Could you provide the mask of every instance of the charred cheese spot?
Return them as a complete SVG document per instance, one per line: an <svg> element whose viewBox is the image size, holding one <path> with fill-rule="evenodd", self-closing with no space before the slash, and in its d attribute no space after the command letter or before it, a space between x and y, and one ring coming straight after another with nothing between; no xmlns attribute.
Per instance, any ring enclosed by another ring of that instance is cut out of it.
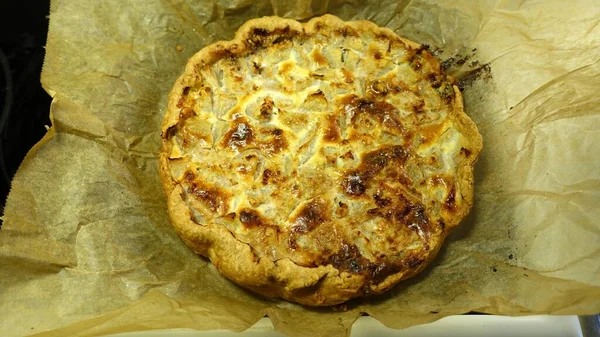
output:
<svg viewBox="0 0 600 337"><path fill-rule="evenodd" d="M381 208L388 206L391 202L391 199L383 197L381 193L376 193L378 194L373 195L374 200L377 206Z"/></svg>
<svg viewBox="0 0 600 337"><path fill-rule="evenodd" d="M256 210L250 209L242 209L239 213L239 221L243 224L245 228L250 229L258 227L263 227L268 226L267 222Z"/></svg>
<svg viewBox="0 0 600 337"><path fill-rule="evenodd" d="M367 209L367 214L372 215L381 215L381 211L377 208L373 208L368 210Z"/></svg>
<svg viewBox="0 0 600 337"><path fill-rule="evenodd" d="M336 210L336 214L338 217L339 218L343 218L347 216L349 212L348 207L349 206L341 201L338 202L338 207Z"/></svg>
<svg viewBox="0 0 600 337"><path fill-rule="evenodd" d="M370 152L364 155L358 168L359 169L347 173L343 181L343 189L346 194L353 196L360 196L365 193L371 180L387 166L392 164L397 168L402 168L408 156L405 150L400 146L392 146L388 147L384 147L378 150Z"/></svg>
<svg viewBox="0 0 600 337"><path fill-rule="evenodd" d="M438 223L439 226L442 231L445 229L446 225L444 221L443 220L439 220Z"/></svg>
<svg viewBox="0 0 600 337"><path fill-rule="evenodd" d="M370 264L370 261L362 256L358 248L354 245L346 243L342 245L340 250L334 254L330 256L327 262L332 265L336 268L342 271L346 271L354 273L360 273L367 269Z"/></svg>
<svg viewBox="0 0 600 337"><path fill-rule="evenodd" d="M391 104L384 101L376 101L365 98L359 98L355 95L351 95L342 99L340 102L342 106L341 110L351 114L351 121L356 124L362 121L368 125L369 122L362 119L361 116L365 115L374 119L389 132L396 134L404 134L405 130L399 118L399 113L397 108Z"/></svg>
<svg viewBox="0 0 600 337"><path fill-rule="evenodd" d="M372 284L376 284L381 282L385 280L389 276L396 273L400 272L404 269L402 265L398 264L382 262L383 263L374 264L370 269L370 277L372 281ZM365 291L369 291L366 288Z"/></svg>
<svg viewBox="0 0 600 337"><path fill-rule="evenodd" d="M329 211L325 201L321 199L315 199L302 206L296 217L292 221L292 232L299 233L304 233L312 231L318 226L330 220L328 215Z"/></svg>
<svg viewBox="0 0 600 337"><path fill-rule="evenodd" d="M445 209L449 210L450 211L454 211L456 208L456 191L454 185L452 185L445 200L444 205Z"/></svg>
<svg viewBox="0 0 600 337"><path fill-rule="evenodd" d="M295 237L294 233L290 233L288 240L288 245L292 251L295 251L298 247L296 236Z"/></svg>
<svg viewBox="0 0 600 337"><path fill-rule="evenodd" d="M347 151L347 152L340 156L339 158L349 160L354 160L355 158L354 154L350 151Z"/></svg>
<svg viewBox="0 0 600 337"><path fill-rule="evenodd" d="M270 169L265 169L263 172L262 179L262 183L263 185L267 185L269 182L270 177L274 174L273 173Z"/></svg>
<svg viewBox="0 0 600 337"><path fill-rule="evenodd" d="M282 176L282 174L280 170L272 170L267 168L263 170L262 177L262 184L264 185L273 184L277 185L283 182L286 178Z"/></svg>
<svg viewBox="0 0 600 337"><path fill-rule="evenodd" d="M424 100L420 99L413 103L411 107L414 113L417 114L423 113L425 110L425 105Z"/></svg>
<svg viewBox="0 0 600 337"><path fill-rule="evenodd" d="M343 181L343 191L347 194L351 196L360 196L364 194L366 190L366 179L357 172L352 172L345 177Z"/></svg>
<svg viewBox="0 0 600 337"><path fill-rule="evenodd" d="M361 166L369 175L378 172L391 162L402 165L407 158L409 156L402 146L393 146L383 147L379 150L367 153L364 157L363 162Z"/></svg>
<svg viewBox="0 0 600 337"><path fill-rule="evenodd" d="M405 269L418 267L424 260L413 257L408 258L404 264L396 263L384 262L385 257L372 261L364 257L357 246L352 244L343 243L340 250L333 254L328 258L327 262L339 270L357 274L361 274L367 277L368 281L362 291L368 293L370 285L379 283L383 281L389 276Z"/></svg>
<svg viewBox="0 0 600 337"><path fill-rule="evenodd" d="M258 74L261 74L262 72L262 67L256 62L252 62L254 72Z"/></svg>
<svg viewBox="0 0 600 337"><path fill-rule="evenodd" d="M177 104L177 108L181 108L184 106L185 102L190 90L190 87L188 86L183 89L180 99L179 99Z"/></svg>
<svg viewBox="0 0 600 337"><path fill-rule="evenodd" d="M460 152L463 155L468 158L469 156L470 158L471 152L471 151L463 147L461 147Z"/></svg>
<svg viewBox="0 0 600 337"><path fill-rule="evenodd" d="M267 39L270 34L270 32L265 29L260 28L256 28L246 41L246 42L254 48L258 48L260 46L264 45L267 40Z"/></svg>
<svg viewBox="0 0 600 337"><path fill-rule="evenodd" d="M265 98L260 108L260 111L259 118L267 121L270 120L273 112L274 105L274 101L269 97L265 97Z"/></svg>
<svg viewBox="0 0 600 337"><path fill-rule="evenodd" d="M188 183L190 183L194 181L195 177L194 173L190 171L187 171L184 175L184 180Z"/></svg>

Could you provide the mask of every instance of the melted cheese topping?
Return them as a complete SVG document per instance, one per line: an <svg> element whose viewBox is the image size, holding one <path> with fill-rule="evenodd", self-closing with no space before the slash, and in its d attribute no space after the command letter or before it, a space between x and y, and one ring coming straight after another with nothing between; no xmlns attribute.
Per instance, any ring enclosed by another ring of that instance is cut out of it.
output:
<svg viewBox="0 0 600 337"><path fill-rule="evenodd" d="M329 264L347 272L369 274L374 283L404 268L418 268L433 236L442 236L446 221L463 202L460 187L456 182L458 169L468 157L467 142L455 123L453 85L440 71L438 62L424 49L412 49L401 41L354 30L334 31L324 29L314 35L288 34L262 36L261 46L243 55L225 55L215 63L197 67L197 82L185 89L179 101L180 120L168 137L169 166L172 179L183 187L193 219L199 226L211 223L227 227L237 239L252 246L258 257L273 259L289 258L299 265L309 267Z"/></svg>

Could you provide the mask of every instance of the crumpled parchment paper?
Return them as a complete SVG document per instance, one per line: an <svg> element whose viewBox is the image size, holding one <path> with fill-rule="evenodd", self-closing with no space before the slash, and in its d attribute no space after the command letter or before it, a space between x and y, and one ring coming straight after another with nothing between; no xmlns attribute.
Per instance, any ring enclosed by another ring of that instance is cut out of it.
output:
<svg viewBox="0 0 600 337"><path fill-rule="evenodd" d="M266 314L278 330L291 335L344 336L360 313L368 313L390 327L401 328L471 311L508 315L545 314L590 314L600 312L600 155L600 8L595 1L370 1L354 0L300 1L128 0L76 1L52 0L46 59L41 83L54 98L51 110L53 125L46 137L28 154L13 181L0 232L0 335L87 336L148 329L177 328L244 330ZM464 87L466 111L477 124L484 139L484 148L476 170L476 199L471 214L452 235L436 260L422 275L402 283L384 296L353 301L335 308L307 308L280 300L261 298L223 279L211 264L192 253L171 229L157 171L160 125L170 89L190 56L212 41L232 38L235 29L249 18L275 14L300 20L328 12L347 20L369 19L417 42L429 44Z"/></svg>

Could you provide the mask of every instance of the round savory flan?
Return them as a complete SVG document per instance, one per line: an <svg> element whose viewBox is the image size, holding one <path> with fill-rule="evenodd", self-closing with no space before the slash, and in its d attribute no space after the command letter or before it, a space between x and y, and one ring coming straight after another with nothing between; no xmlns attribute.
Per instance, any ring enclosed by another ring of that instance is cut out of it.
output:
<svg viewBox="0 0 600 337"><path fill-rule="evenodd" d="M250 20L238 30L233 40L213 43L193 55L171 92L161 134L160 170L172 224L189 247L209 259L223 275L238 284L266 296L280 297L307 305L334 305L355 297L384 292L402 280L420 273L435 256L449 232L466 216L473 202L473 168L483 144L474 122L464 113L461 93L427 48L367 21L345 22L328 14L305 23L274 17Z"/></svg>

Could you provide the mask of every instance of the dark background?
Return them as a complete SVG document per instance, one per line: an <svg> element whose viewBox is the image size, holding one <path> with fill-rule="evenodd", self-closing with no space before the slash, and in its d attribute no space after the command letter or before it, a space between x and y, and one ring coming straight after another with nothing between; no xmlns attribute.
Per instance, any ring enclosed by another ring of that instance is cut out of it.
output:
<svg viewBox="0 0 600 337"><path fill-rule="evenodd" d="M49 110L51 99L41 86L40 81L40 75L45 53L45 46L48 27L49 0L0 0L0 210L2 214L12 178L27 152L33 145L39 141L46 132L45 125L50 125Z"/></svg>

